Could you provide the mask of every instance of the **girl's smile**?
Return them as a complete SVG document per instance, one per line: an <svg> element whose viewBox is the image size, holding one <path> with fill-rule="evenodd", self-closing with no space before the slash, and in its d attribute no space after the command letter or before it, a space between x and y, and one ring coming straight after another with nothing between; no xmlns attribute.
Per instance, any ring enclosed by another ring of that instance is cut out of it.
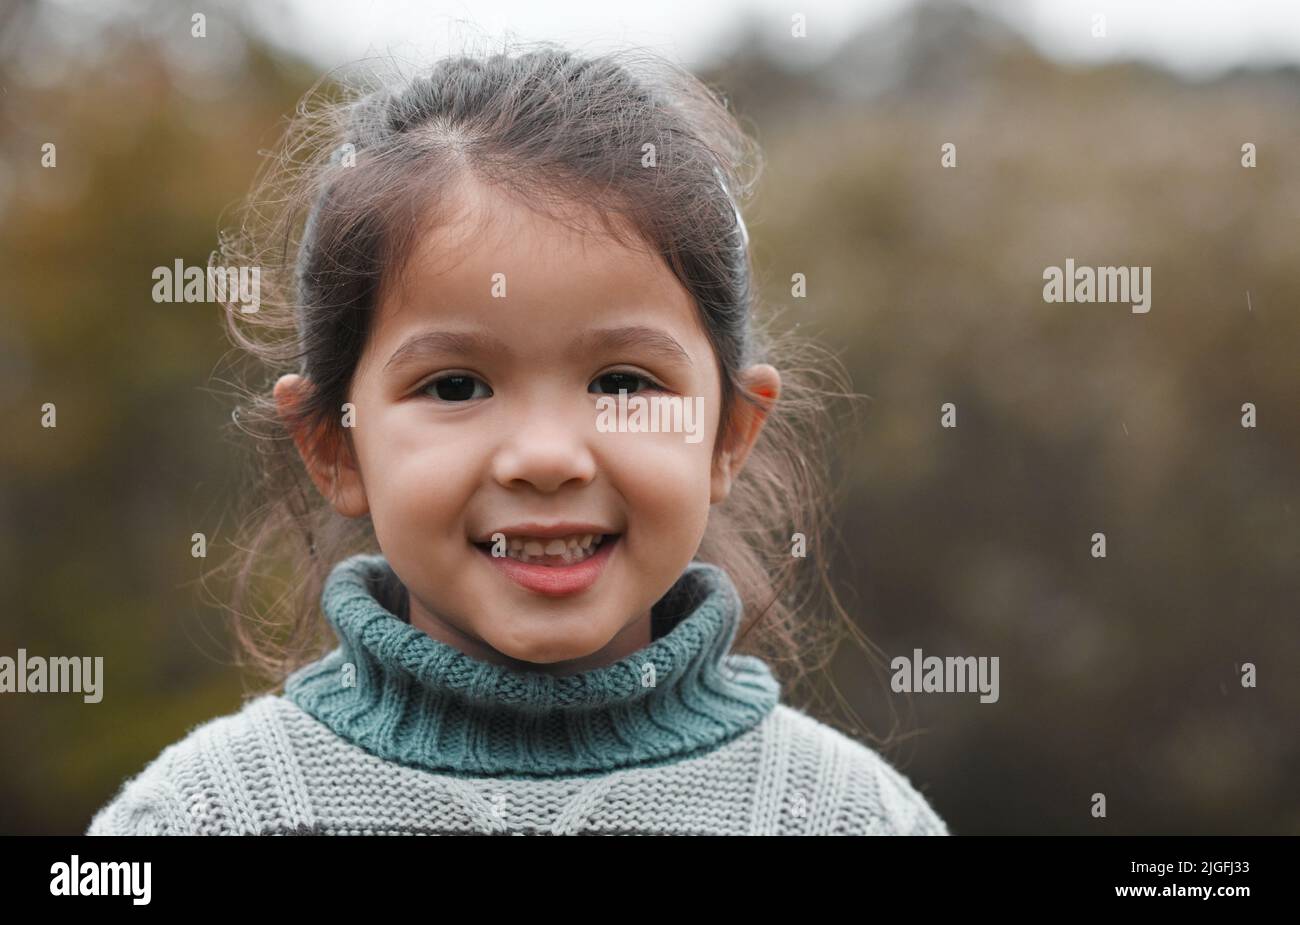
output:
<svg viewBox="0 0 1300 925"><path fill-rule="evenodd" d="M620 535L590 532L592 528L562 524L548 530L534 528L505 530L496 535L501 538L494 542L475 544L501 573L521 586L536 593L556 597L579 594L595 584L615 550ZM504 554L496 555L494 548L505 548Z"/></svg>

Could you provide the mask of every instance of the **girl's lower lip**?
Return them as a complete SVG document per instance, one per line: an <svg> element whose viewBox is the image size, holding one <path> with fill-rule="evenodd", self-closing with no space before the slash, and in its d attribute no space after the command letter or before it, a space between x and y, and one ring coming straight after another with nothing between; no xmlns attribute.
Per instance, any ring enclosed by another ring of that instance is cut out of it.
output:
<svg viewBox="0 0 1300 925"><path fill-rule="evenodd" d="M595 553L582 561L566 565L542 565L524 562L505 556L492 556L490 549L478 548L490 561L518 584L528 590L548 596L566 596L581 592L593 585L602 572L621 536L616 535L603 540Z"/></svg>

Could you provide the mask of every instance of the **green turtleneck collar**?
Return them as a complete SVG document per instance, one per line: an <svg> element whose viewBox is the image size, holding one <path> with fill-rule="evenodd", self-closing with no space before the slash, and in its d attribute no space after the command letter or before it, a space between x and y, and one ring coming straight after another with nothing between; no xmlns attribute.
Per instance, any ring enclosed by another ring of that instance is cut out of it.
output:
<svg viewBox="0 0 1300 925"><path fill-rule="evenodd" d="M657 606L682 612L675 625L644 648L612 664L565 677L518 671L475 659L397 618L380 588L396 578L382 555L356 555L335 565L322 593L322 609L341 640L338 649L293 673L285 682L285 696L338 734L384 759L440 772L476 776L533 777L594 775L620 768L667 763L708 751L753 727L767 715L779 699L779 685L762 659L728 654L741 617L741 601L726 571L707 563L693 561Z"/></svg>

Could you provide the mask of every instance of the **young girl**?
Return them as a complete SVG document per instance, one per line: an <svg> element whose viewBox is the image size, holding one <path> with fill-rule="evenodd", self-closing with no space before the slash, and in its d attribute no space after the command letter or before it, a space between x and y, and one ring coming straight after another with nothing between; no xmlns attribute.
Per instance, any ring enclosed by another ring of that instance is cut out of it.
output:
<svg viewBox="0 0 1300 925"><path fill-rule="evenodd" d="M223 261L261 267L262 310L226 308L235 341L281 375L259 387L236 419L261 447L264 499L240 548L236 609L245 612L257 563L292 561L299 602L235 624L249 661L277 682L232 714L206 722L170 746L95 815L88 833L425 834L946 834L945 825L907 779L870 748L790 705L789 690L842 607L812 607L794 590L801 581L828 589L817 531L826 498L809 455L828 431L817 370L768 365L787 356L756 326L747 233L737 201L752 188L758 153L721 100L688 73L649 54L579 57L547 44L525 52L451 58L413 79L382 85L303 114L255 191L240 234L224 241Z"/></svg>

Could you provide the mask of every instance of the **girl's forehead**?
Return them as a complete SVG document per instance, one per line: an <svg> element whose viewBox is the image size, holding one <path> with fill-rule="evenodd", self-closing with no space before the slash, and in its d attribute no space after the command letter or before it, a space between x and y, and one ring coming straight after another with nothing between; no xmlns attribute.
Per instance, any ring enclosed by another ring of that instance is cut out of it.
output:
<svg viewBox="0 0 1300 925"><path fill-rule="evenodd" d="M694 328L699 326L693 299L662 258L638 240L630 229L623 241L599 227L599 219L576 206L558 218L521 205L510 196L478 186L469 202L459 203L453 222L425 229L414 242L403 270L381 296L378 327L405 327L437 320L487 321L496 324L567 323L584 319L603 322L628 314Z"/></svg>
<svg viewBox="0 0 1300 925"><path fill-rule="evenodd" d="M610 273L632 282L639 276L653 278L672 273L628 220L596 212L589 203L561 202L531 205L520 200L520 195L473 180L457 187L455 195L439 207L442 224L431 224L418 233L413 243L409 269L426 276L453 275L461 267L471 276L493 265L500 267L496 272L521 271L551 267L571 275ZM615 225L620 232L616 236L609 225Z"/></svg>

